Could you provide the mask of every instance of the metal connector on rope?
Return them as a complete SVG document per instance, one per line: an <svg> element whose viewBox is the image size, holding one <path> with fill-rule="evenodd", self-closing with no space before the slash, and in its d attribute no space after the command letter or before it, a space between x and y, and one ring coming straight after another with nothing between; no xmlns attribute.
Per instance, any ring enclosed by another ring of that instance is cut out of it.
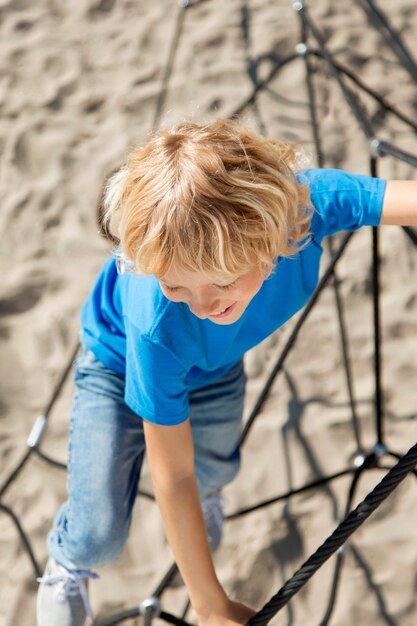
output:
<svg viewBox="0 0 417 626"><path fill-rule="evenodd" d="M159 616L161 612L161 608L160 603L158 597L152 596L145 599L140 605L139 609L141 615L146 616L150 616L151 618Z"/></svg>
<svg viewBox="0 0 417 626"><path fill-rule="evenodd" d="M374 158L381 157L390 156L405 162L410 165L417 168L417 156L413 154L404 151L393 145L389 142L384 140L379 140L378 138L374 138L370 140L370 149L371 153Z"/></svg>
<svg viewBox="0 0 417 626"><path fill-rule="evenodd" d="M366 458L366 457L363 453L360 453L356 454L353 460L354 467L358 469L362 467L364 465Z"/></svg>
<svg viewBox="0 0 417 626"><path fill-rule="evenodd" d="M374 453L377 458L381 458L382 457L388 453L388 450L386 446L382 443L378 443L374 446L373 451Z"/></svg>
<svg viewBox="0 0 417 626"><path fill-rule="evenodd" d="M306 43L302 42L296 44L295 49L296 54L299 56L304 57L308 55L309 49Z"/></svg>
<svg viewBox="0 0 417 626"><path fill-rule="evenodd" d="M302 0L293 0L292 5L293 10L297 12L301 12L304 8L304 4Z"/></svg>
<svg viewBox="0 0 417 626"><path fill-rule="evenodd" d="M372 157L377 158L385 156L385 154L382 148L383 144L383 142L379 139L375 137L371 139L369 143L370 151Z"/></svg>
<svg viewBox="0 0 417 626"><path fill-rule="evenodd" d="M36 419L33 425L30 433L27 440L27 446L30 448L37 448L39 445L43 436L44 432L46 428L47 422L46 416L40 414Z"/></svg>

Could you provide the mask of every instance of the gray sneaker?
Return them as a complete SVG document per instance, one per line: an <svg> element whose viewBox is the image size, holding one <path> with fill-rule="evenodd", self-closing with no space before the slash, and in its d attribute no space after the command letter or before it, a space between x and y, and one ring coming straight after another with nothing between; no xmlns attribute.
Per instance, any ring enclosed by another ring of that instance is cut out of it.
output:
<svg viewBox="0 0 417 626"><path fill-rule="evenodd" d="M219 546L222 538L224 517L222 507L223 501L223 497L219 491L203 499L201 504L206 527L207 531L209 544L212 552L214 552Z"/></svg>
<svg viewBox="0 0 417 626"><path fill-rule="evenodd" d="M43 577L37 579L40 584L37 600L37 620L38 626L84 626L86 615L93 621L93 616L88 597L88 578L94 579L99 577L88 570L69 570L59 564L53 559L49 557Z"/></svg>

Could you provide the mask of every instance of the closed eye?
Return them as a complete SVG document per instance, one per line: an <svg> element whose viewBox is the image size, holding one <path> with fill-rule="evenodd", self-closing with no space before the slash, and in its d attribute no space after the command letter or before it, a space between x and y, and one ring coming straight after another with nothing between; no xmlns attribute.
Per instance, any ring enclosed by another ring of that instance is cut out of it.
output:
<svg viewBox="0 0 417 626"><path fill-rule="evenodd" d="M178 287L171 287L167 285L164 285L164 288L169 291L172 292L178 291L178 290L182 288Z"/></svg>
<svg viewBox="0 0 417 626"><path fill-rule="evenodd" d="M238 281L238 279L234 281L233 282L226 285L215 285L217 289L226 290L230 289L234 287ZM181 287L174 287L163 284L164 289L165 289L170 292L174 292L178 291L183 288Z"/></svg>
<svg viewBox="0 0 417 626"><path fill-rule="evenodd" d="M235 280L235 281L227 285L222 285L224 286L217 285L217 287L223 290L227 290L235 286L237 282L237 280Z"/></svg>

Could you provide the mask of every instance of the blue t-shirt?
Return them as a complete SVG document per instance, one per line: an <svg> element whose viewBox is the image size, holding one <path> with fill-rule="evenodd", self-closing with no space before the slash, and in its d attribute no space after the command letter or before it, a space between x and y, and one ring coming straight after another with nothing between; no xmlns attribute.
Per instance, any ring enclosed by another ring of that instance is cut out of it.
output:
<svg viewBox="0 0 417 626"><path fill-rule="evenodd" d="M306 247L290 258L279 258L273 274L265 281L240 318L230 325L218 325L208 319L200 319L193 315L185 303L174 303L164 296L155 277L129 274L118 275L113 259L105 263L82 311L82 340L105 366L126 376L125 399L130 408L144 419L157 424L176 425L188 418L188 395L190 391L206 385L225 373L239 361L245 352L263 340L283 324L306 303L317 285L323 237L344 230L355 230L365 225L374 226L379 225L386 181L361 175L352 175L336 169L308 169L297 175L300 181L309 185L313 211L311 228L312 240Z"/></svg>

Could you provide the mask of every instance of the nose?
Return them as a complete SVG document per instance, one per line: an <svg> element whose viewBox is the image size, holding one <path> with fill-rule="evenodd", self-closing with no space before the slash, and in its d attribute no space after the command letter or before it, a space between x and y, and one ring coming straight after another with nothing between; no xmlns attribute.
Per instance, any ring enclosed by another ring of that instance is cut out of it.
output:
<svg viewBox="0 0 417 626"><path fill-rule="evenodd" d="M189 307L192 313L201 319L205 319L210 315L219 311L220 307L220 301L217 299L204 299L206 300L194 301L189 303Z"/></svg>

